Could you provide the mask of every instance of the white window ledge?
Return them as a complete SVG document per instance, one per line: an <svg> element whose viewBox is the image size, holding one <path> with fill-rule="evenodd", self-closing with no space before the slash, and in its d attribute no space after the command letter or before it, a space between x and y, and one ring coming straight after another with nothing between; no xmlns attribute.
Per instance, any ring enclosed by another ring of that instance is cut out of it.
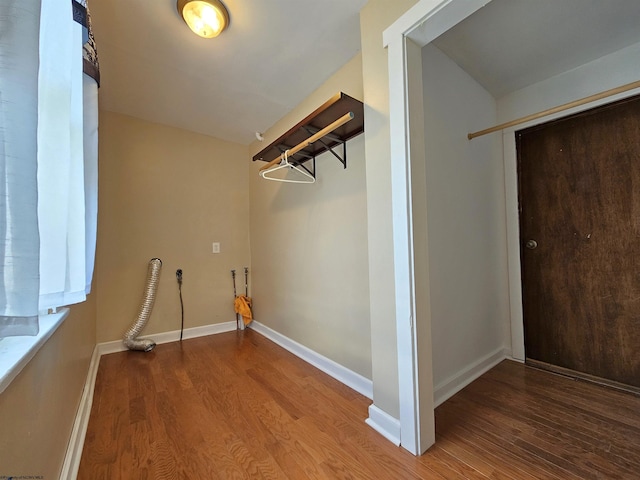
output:
<svg viewBox="0 0 640 480"><path fill-rule="evenodd" d="M39 333L35 336L24 336L6 337L0 340L0 394L4 391L13 380L29 362L52 335L70 312L68 308L63 308L56 313L39 316Z"/></svg>

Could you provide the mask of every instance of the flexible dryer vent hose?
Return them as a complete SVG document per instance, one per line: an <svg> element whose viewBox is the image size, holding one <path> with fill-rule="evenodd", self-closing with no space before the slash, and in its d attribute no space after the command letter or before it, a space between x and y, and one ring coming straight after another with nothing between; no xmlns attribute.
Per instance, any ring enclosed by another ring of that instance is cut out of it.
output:
<svg viewBox="0 0 640 480"><path fill-rule="evenodd" d="M137 318L125 334L123 341L126 347L131 350L150 351L156 346L155 342L149 339L136 339L146 325L154 305L157 287L161 271L162 264L161 260L157 258L149 260L146 284L143 298Z"/></svg>

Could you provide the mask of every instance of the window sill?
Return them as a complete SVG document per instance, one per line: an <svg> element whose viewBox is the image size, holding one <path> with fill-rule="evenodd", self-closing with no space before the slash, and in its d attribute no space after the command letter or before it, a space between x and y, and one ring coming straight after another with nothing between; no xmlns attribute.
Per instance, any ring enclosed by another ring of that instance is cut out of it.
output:
<svg viewBox="0 0 640 480"><path fill-rule="evenodd" d="M57 329L69 313L69 308L64 308L53 314L43 315L39 316L39 332L37 336L25 336L7 337L0 340L0 392L1 394L36 354Z"/></svg>

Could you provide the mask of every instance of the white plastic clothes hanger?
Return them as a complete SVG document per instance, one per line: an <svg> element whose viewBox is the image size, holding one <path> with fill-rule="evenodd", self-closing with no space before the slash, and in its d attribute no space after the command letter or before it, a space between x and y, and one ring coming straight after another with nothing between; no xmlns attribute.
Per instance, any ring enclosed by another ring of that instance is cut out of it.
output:
<svg viewBox="0 0 640 480"><path fill-rule="evenodd" d="M282 161L276 166L260 172L261 177L267 180L276 181L286 183L311 184L315 183L316 180L314 176L302 168L288 162L288 154L289 150L286 150L282 156ZM301 174L305 178L298 180L285 178L269 177L266 175L285 168L289 168L290 170L294 170Z"/></svg>

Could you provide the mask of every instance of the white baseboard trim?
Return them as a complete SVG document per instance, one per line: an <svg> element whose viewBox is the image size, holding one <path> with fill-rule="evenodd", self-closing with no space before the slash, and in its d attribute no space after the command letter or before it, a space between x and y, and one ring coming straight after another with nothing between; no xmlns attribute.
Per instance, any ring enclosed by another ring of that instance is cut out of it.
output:
<svg viewBox="0 0 640 480"><path fill-rule="evenodd" d="M79 406L77 411L60 476L60 480L75 480L77 476L92 406L95 383L99 365L100 355L97 344L92 355Z"/></svg>
<svg viewBox="0 0 640 480"><path fill-rule="evenodd" d="M400 421L372 404L369 407L369 416L365 421L368 425L379 433L388 440L397 446L400 446L400 436L401 430Z"/></svg>
<svg viewBox="0 0 640 480"><path fill-rule="evenodd" d="M373 399L373 385L372 381L355 372L312 350L254 320L249 327L300 358L310 364L354 390L370 399Z"/></svg>
<svg viewBox="0 0 640 480"><path fill-rule="evenodd" d="M183 339L188 339L228 332L236 330L237 326L235 321L196 327L188 328L183 331ZM180 337L180 330L165 332L156 334L142 335L139 338L151 339L157 344L161 344L179 341ZM110 354L127 350L121 339L116 341L106 342L98 344L100 355Z"/></svg>
<svg viewBox="0 0 640 480"><path fill-rule="evenodd" d="M434 406L437 407L458 392L499 363L503 360L509 358L508 350L504 348L500 348L495 351L478 360L464 369L458 372L434 387Z"/></svg>
<svg viewBox="0 0 640 480"><path fill-rule="evenodd" d="M103 355L127 350L122 340L100 343L96 345L91 359L83 392L75 419L59 480L76 480L93 401L93 397L100 358ZM194 338L233 331L237 329L236 321L189 328L183 331L183 339ZM178 341L180 337L180 330L157 334L143 335L144 338L149 338L160 344Z"/></svg>

